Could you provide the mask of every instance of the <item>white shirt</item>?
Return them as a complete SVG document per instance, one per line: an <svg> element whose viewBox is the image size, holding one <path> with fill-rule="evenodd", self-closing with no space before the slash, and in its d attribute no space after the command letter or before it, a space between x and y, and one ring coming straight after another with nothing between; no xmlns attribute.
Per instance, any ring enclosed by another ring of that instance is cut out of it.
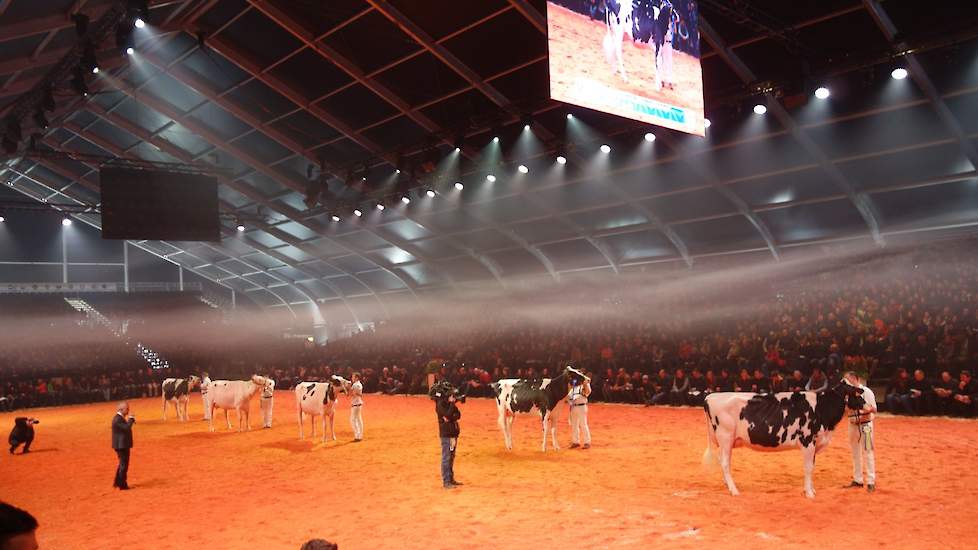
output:
<svg viewBox="0 0 978 550"><path fill-rule="evenodd" d="M583 404L587 403L587 399L583 393L583 385L577 385L572 387L568 395L568 399L571 404Z"/></svg>
<svg viewBox="0 0 978 550"><path fill-rule="evenodd" d="M364 400L362 398L363 388L361 381L357 381L352 384L351 389L351 406L362 405Z"/></svg>

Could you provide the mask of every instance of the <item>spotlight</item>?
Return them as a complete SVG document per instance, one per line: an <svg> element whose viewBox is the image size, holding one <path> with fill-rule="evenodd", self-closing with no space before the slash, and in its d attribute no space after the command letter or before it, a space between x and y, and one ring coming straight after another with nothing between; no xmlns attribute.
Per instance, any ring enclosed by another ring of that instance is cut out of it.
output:
<svg viewBox="0 0 978 550"><path fill-rule="evenodd" d="M530 124L525 124L523 128L528 131L531 127Z"/></svg>
<svg viewBox="0 0 978 550"><path fill-rule="evenodd" d="M765 105L762 104L758 104L754 106L753 110L755 114L762 115L766 113L767 109Z"/></svg>
<svg viewBox="0 0 978 550"><path fill-rule="evenodd" d="M91 72L94 74L98 74L100 72L100 68L97 66L95 67L93 67Z"/></svg>
<svg viewBox="0 0 978 550"><path fill-rule="evenodd" d="M376 209L380 211L382 211L386 208L385 207L382 203L378 203L376 206Z"/></svg>
<svg viewBox="0 0 978 550"><path fill-rule="evenodd" d="M33 114L33 119L37 127L41 129L46 129L49 125L48 121L45 116L43 110L39 109Z"/></svg>
<svg viewBox="0 0 978 550"><path fill-rule="evenodd" d="M896 80L901 80L905 79L908 75L908 71L903 67L899 67L894 69L891 73L891 77Z"/></svg>
<svg viewBox="0 0 978 550"><path fill-rule="evenodd" d="M518 171L523 174L527 174L529 171L528 167L522 164L518 166Z"/></svg>
<svg viewBox="0 0 978 550"><path fill-rule="evenodd" d="M399 169L395 169L395 173L398 174L402 173L401 172L401 170Z"/></svg>
<svg viewBox="0 0 978 550"><path fill-rule="evenodd" d="M527 114L521 117L520 122L524 130L530 130L532 125L533 121L532 115Z"/></svg>
<svg viewBox="0 0 978 550"><path fill-rule="evenodd" d="M332 221L337 222L339 222L341 218L337 215L336 216L335 214L331 216Z"/></svg>
<svg viewBox="0 0 978 550"><path fill-rule="evenodd" d="M461 151L461 148L456 146L454 150L454 152L458 153L459 152Z"/></svg>
<svg viewBox="0 0 978 550"><path fill-rule="evenodd" d="M821 99L827 99L831 94L829 89L825 87L820 87L815 90L814 94L816 98Z"/></svg>
<svg viewBox="0 0 978 550"><path fill-rule="evenodd" d="M433 190L430 189L426 191L426 193L427 197L432 198L434 198L436 194Z"/></svg>
<svg viewBox="0 0 978 550"><path fill-rule="evenodd" d="M462 182L456 182L454 185L455 189L460 191L464 189L464 184L463 186Z"/></svg>
<svg viewBox="0 0 978 550"><path fill-rule="evenodd" d="M496 177L492 174L488 174L486 178L490 183L494 183L496 181Z"/></svg>
<svg viewBox="0 0 978 550"><path fill-rule="evenodd" d="M647 142L653 142L657 139L654 133L649 132L644 135L644 140Z"/></svg>
<svg viewBox="0 0 978 550"><path fill-rule="evenodd" d="M62 220L62 225L66 227L72 225L72 221L70 217L66 215Z"/></svg>
<svg viewBox="0 0 978 550"><path fill-rule="evenodd" d="M494 143L498 143L500 140L498 136L494 136L492 140Z"/></svg>
<svg viewBox="0 0 978 550"><path fill-rule="evenodd" d="M125 49L127 55L133 55L135 51L133 47L131 46L130 46Z"/></svg>
<svg viewBox="0 0 978 550"><path fill-rule="evenodd" d="M408 204L412 201L411 200L408 196L404 195L400 199L403 204Z"/></svg>
<svg viewBox="0 0 978 550"><path fill-rule="evenodd" d="M239 223L236 228L238 232L243 232L245 231L245 227L244 225Z"/></svg>
<svg viewBox="0 0 978 550"><path fill-rule="evenodd" d="M570 120L574 118L572 114L570 113L569 112L566 116L567 119Z"/></svg>
<svg viewBox="0 0 978 550"><path fill-rule="evenodd" d="M2 215L0 215L0 223L4 223L5 221L5 217Z"/></svg>
<svg viewBox="0 0 978 550"><path fill-rule="evenodd" d="M361 217L363 214L361 210L357 209L356 208L353 212L356 217Z"/></svg>
<svg viewBox="0 0 978 550"><path fill-rule="evenodd" d="M705 117L704 124L705 128L709 128L711 126L711 122L710 119L706 118Z"/></svg>
<svg viewBox="0 0 978 550"><path fill-rule="evenodd" d="M562 155L558 155L556 158L556 162L559 164L563 165L567 163L567 158Z"/></svg>
<svg viewBox="0 0 978 550"><path fill-rule="evenodd" d="M611 148L610 146L606 144L602 144L600 147L600 151L603 153L607 154L611 152Z"/></svg>
<svg viewBox="0 0 978 550"><path fill-rule="evenodd" d="M139 29L145 28L146 24L141 18L136 18L134 22L134 26Z"/></svg>

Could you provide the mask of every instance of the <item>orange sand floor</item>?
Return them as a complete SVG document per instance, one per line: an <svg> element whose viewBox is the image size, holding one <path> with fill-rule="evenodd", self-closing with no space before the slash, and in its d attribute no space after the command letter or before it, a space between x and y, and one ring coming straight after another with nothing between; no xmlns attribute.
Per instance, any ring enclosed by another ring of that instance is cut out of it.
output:
<svg viewBox="0 0 978 550"><path fill-rule="evenodd" d="M432 403L427 398L366 396L364 443L352 444L345 398L336 417L338 441L326 444L298 440L293 394L281 390L276 396L274 429L208 433L198 394L193 396L190 423L162 422L157 399L132 402L137 419L130 482L135 489L123 494L110 488L116 459L108 445L112 403L30 411L42 420L32 455L0 455L0 498L32 511L39 518L42 549L126 548L296 549L308 538L325 537L345 548L572 548L713 547L873 547L884 544L895 548L975 547L978 448L973 421L884 417L878 420L878 493L841 489L850 479L849 455L843 430L815 465L816 501L802 496L802 466L800 452L761 453L739 448L734 453L734 476L743 495L735 498L727 495L718 470L701 466L706 426L701 409L676 409L597 404L591 407L593 449L540 453L538 423L528 416L517 419L514 452L505 452L495 420L494 402L475 398L462 406L462 438L455 473L466 486L452 492L441 489L438 469L439 445ZM559 439L566 448L569 432L565 413L559 423ZM12 426L13 414L1 414L0 426ZM252 424L257 426L258 406L254 402Z"/></svg>

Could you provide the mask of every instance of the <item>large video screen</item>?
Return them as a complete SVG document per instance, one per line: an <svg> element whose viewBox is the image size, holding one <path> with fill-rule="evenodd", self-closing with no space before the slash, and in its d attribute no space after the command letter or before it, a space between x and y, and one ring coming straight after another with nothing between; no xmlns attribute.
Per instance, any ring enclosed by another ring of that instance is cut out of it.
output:
<svg viewBox="0 0 978 550"><path fill-rule="evenodd" d="M705 135L703 90L696 0L547 0L547 8L551 97L556 100L697 135Z"/></svg>

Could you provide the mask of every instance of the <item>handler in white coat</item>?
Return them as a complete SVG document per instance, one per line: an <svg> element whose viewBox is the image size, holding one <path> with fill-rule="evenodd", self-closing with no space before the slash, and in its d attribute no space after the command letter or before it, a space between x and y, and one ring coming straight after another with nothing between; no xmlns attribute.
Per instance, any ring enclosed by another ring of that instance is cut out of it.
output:
<svg viewBox="0 0 978 550"><path fill-rule="evenodd" d="M274 394L275 381L269 378L267 384L263 387L260 399L260 406L262 414L264 428L272 428L272 417Z"/></svg>
<svg viewBox="0 0 978 550"><path fill-rule="evenodd" d="M363 400L362 396L363 392L363 387L359 373L353 373L352 378L352 385L350 390L351 404L350 420L355 442L361 441L363 437L363 423L362 416Z"/></svg>
<svg viewBox="0 0 978 550"><path fill-rule="evenodd" d="M590 380L586 379L582 382L573 377L569 384L568 399L570 411L569 415L572 442L570 448L578 448L589 449L591 444L591 436L587 420L588 398L591 393Z"/></svg>

